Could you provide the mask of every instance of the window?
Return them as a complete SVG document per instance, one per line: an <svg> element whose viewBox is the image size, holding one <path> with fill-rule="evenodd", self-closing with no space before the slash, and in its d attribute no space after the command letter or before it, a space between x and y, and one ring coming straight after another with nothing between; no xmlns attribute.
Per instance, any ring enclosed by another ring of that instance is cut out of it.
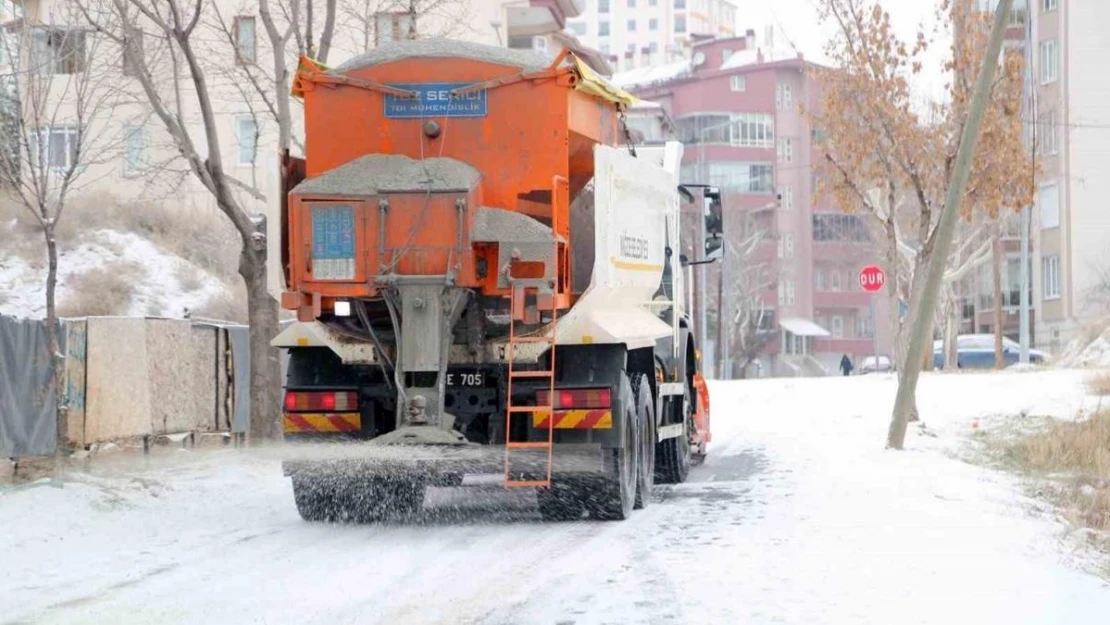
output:
<svg viewBox="0 0 1110 625"><path fill-rule="evenodd" d="M635 8L636 6L636 0L627 0L627 6L630 8Z"/></svg>
<svg viewBox="0 0 1110 625"><path fill-rule="evenodd" d="M1037 202L1041 217L1041 225L1042 229L1058 228L1060 225L1059 198L1059 186L1055 183L1043 185L1038 192Z"/></svg>
<svg viewBox="0 0 1110 625"><path fill-rule="evenodd" d="M837 292L842 291L841 273L839 269L830 270L830 286L832 291Z"/></svg>
<svg viewBox="0 0 1110 625"><path fill-rule="evenodd" d="M821 269L817 269L815 272L815 287L816 291L821 292L826 291L826 285L825 272Z"/></svg>
<svg viewBox="0 0 1110 625"><path fill-rule="evenodd" d="M62 126L57 127L39 128L37 135L37 141L32 141L29 146L31 159L39 161L39 166L44 169L49 168L66 172L75 166L78 158L78 137L76 129Z"/></svg>
<svg viewBox="0 0 1110 625"><path fill-rule="evenodd" d="M741 92L746 91L746 76L742 75L735 75L730 77L730 89L734 92Z"/></svg>
<svg viewBox="0 0 1110 625"><path fill-rule="evenodd" d="M792 140L788 138L783 138L778 140L778 161L781 163L792 163Z"/></svg>
<svg viewBox="0 0 1110 625"><path fill-rule="evenodd" d="M654 54L658 52L658 43L656 42L651 42L648 47L648 49L649 53Z"/></svg>
<svg viewBox="0 0 1110 625"><path fill-rule="evenodd" d="M859 216L833 213L821 213L813 215L812 221L813 229L813 240L817 242L869 242L871 237L864 222Z"/></svg>
<svg viewBox="0 0 1110 625"><path fill-rule="evenodd" d="M608 21L600 21L598 27L598 35L602 37L610 35L610 25Z"/></svg>
<svg viewBox="0 0 1110 625"><path fill-rule="evenodd" d="M235 16L234 21L235 42L237 62L241 64L254 63L257 55L256 34L256 25L254 16Z"/></svg>
<svg viewBox="0 0 1110 625"><path fill-rule="evenodd" d="M793 188L788 186L782 188L780 191L781 198L780 203L781 208L785 210L791 210L794 208L793 195Z"/></svg>
<svg viewBox="0 0 1110 625"><path fill-rule="evenodd" d="M238 163L241 165L251 165L255 163L257 151L258 134L255 119L251 116L240 116L237 120L238 142Z"/></svg>
<svg viewBox="0 0 1110 625"><path fill-rule="evenodd" d="M375 13L375 44L380 45L391 42L416 39L416 30L415 15L410 12L393 13L389 12Z"/></svg>
<svg viewBox="0 0 1110 625"><path fill-rule="evenodd" d="M1052 255L1042 258L1042 275L1044 299L1055 299L1061 297L1060 282L1060 259L1059 255Z"/></svg>
<svg viewBox="0 0 1110 625"><path fill-rule="evenodd" d="M658 4L658 0L648 0L648 5L651 6L657 6Z"/></svg>
<svg viewBox="0 0 1110 625"><path fill-rule="evenodd" d="M603 43L599 46L599 50L602 54L607 56L611 54L611 48L609 43Z"/></svg>
<svg viewBox="0 0 1110 625"><path fill-rule="evenodd" d="M124 43L122 53L122 70L125 77L132 77L137 75L142 65L144 59L143 38L143 31L137 28L129 30Z"/></svg>
<svg viewBox="0 0 1110 625"><path fill-rule="evenodd" d="M727 161L715 161L706 163L690 163L682 167L681 176L684 181L693 181L723 188L733 192L760 194L769 194L773 192L773 166L768 163L762 163Z"/></svg>
<svg viewBox="0 0 1110 625"><path fill-rule="evenodd" d="M790 259L794 257L794 233L785 233L783 238L785 242L785 258Z"/></svg>
<svg viewBox="0 0 1110 625"><path fill-rule="evenodd" d="M657 31L658 29L658 19L654 18L650 19L649 20L649 30L652 31Z"/></svg>
<svg viewBox="0 0 1110 625"><path fill-rule="evenodd" d="M677 9L685 9L686 7L686 0L674 0L674 8Z"/></svg>
<svg viewBox="0 0 1110 625"><path fill-rule="evenodd" d="M1042 41L1039 45L1040 71L1042 84L1049 84L1054 82L1058 79L1059 65L1059 52L1056 39Z"/></svg>
<svg viewBox="0 0 1110 625"><path fill-rule="evenodd" d="M777 300L779 305L785 305L786 301L785 296L785 281L779 280L777 286Z"/></svg>
<svg viewBox="0 0 1110 625"><path fill-rule="evenodd" d="M726 63L730 59L733 54L734 50L726 48L721 51L722 65Z"/></svg>
<svg viewBox="0 0 1110 625"><path fill-rule="evenodd" d="M1039 144L1037 147L1038 152L1051 155L1058 153L1058 142L1059 134L1057 118L1057 113L1053 110L1042 115L1037 139Z"/></svg>
<svg viewBox="0 0 1110 625"><path fill-rule="evenodd" d="M610 9L609 8L609 0L598 0L598 8L597 10L599 14L608 14Z"/></svg>
<svg viewBox="0 0 1110 625"><path fill-rule="evenodd" d="M686 33L686 19L684 15L675 16L674 28L676 33Z"/></svg>
<svg viewBox="0 0 1110 625"><path fill-rule="evenodd" d="M787 305L793 305L795 302L795 283L791 280L785 281L786 289L786 293L785 293Z"/></svg>
<svg viewBox="0 0 1110 625"><path fill-rule="evenodd" d="M587 31L587 24L582 22L573 22L569 24L569 30L577 36L582 36L586 35Z"/></svg>
<svg viewBox="0 0 1110 625"><path fill-rule="evenodd" d="M831 330L832 337L841 338L844 336L844 320L842 316L836 315L832 317Z"/></svg>
<svg viewBox="0 0 1110 625"><path fill-rule="evenodd" d="M1054 10L1058 8L1058 0L1042 0L1042 11L1046 12Z"/></svg>
<svg viewBox="0 0 1110 625"><path fill-rule="evenodd" d="M83 30L35 29L32 34L32 63L36 71L43 74L58 74L63 75L84 73L87 65L86 34Z"/></svg>
<svg viewBox="0 0 1110 625"><path fill-rule="evenodd" d="M548 53L548 41L546 37L542 36L534 36L532 39L532 51L542 55Z"/></svg>
<svg viewBox="0 0 1110 625"><path fill-rule="evenodd" d="M128 124L124 126L125 148L124 173L131 173L137 172L143 169L145 165L145 139L142 126L137 124Z"/></svg>
<svg viewBox="0 0 1110 625"><path fill-rule="evenodd" d="M636 20L632 19L627 21L627 31L630 32L635 32L636 30Z"/></svg>
<svg viewBox="0 0 1110 625"><path fill-rule="evenodd" d="M777 85L776 92L776 107L778 110L789 109L793 107L792 90L792 86L789 84L781 83Z"/></svg>

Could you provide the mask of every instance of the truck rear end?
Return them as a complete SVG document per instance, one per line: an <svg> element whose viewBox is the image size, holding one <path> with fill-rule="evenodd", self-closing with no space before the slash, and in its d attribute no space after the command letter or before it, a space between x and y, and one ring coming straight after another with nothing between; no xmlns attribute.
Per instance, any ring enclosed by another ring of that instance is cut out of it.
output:
<svg viewBox="0 0 1110 625"><path fill-rule="evenodd" d="M292 479L298 507L305 518L378 518L387 511L416 511L428 486L461 484L464 474L499 474L506 487L536 488L545 518L575 518L586 511L599 518L625 518L634 506L647 504L655 478L679 482L708 434L698 407L698 366L681 300L682 272L677 269L679 143L641 150L621 145L623 111L633 98L605 82L574 56L550 60L508 49L434 40L405 42L380 48L331 70L304 60L293 87L305 104L306 160L286 159L282 169L287 193L283 210L283 260L287 289L281 303L298 317L273 343L290 351L283 420L290 456L283 468Z"/></svg>

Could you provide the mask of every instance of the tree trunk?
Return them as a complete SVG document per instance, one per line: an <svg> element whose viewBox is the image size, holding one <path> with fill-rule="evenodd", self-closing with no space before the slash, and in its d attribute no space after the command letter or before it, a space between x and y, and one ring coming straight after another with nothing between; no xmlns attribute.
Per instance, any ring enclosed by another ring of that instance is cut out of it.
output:
<svg viewBox="0 0 1110 625"><path fill-rule="evenodd" d="M260 240L246 238L240 257L239 271L246 285L248 304L250 371L250 408L249 441L253 444L280 439L282 434L280 424L280 364L278 351L269 344L278 331L279 316L277 301L269 292L267 282L265 237ZM263 232L266 224L261 221L260 228Z"/></svg>
<svg viewBox="0 0 1110 625"><path fill-rule="evenodd" d="M1003 298L1001 265L1002 261L1002 248L1000 235L997 228L992 235L992 266L994 298L994 313L995 369L1003 369L1005 365L1003 354Z"/></svg>
<svg viewBox="0 0 1110 625"><path fill-rule="evenodd" d="M53 224L49 224L44 229L44 233L48 255L48 270L46 286L47 346L53 370L50 387L45 390L52 394L56 403L55 472L61 471L69 454L68 423L68 414L65 399L63 379L64 375L64 358L60 352L60 346L58 322L56 311L56 295L58 256Z"/></svg>

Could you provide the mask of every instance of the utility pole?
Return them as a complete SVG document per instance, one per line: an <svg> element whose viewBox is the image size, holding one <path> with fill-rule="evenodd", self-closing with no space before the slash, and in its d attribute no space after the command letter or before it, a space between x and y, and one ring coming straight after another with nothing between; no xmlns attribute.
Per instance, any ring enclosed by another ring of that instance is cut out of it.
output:
<svg viewBox="0 0 1110 625"><path fill-rule="evenodd" d="M1001 0L995 14L987 51L976 85L966 123L961 136L952 178L948 188L943 211L936 232L935 248L926 271L926 277L918 307L914 312L904 374L899 384L888 435L887 446L896 449L903 448L913 396L923 363L926 341L931 343L928 333L958 217L960 204L967 184L980 133L984 113L987 106L994 77L1013 0Z"/></svg>
<svg viewBox="0 0 1110 625"><path fill-rule="evenodd" d="M717 344L715 351L718 365L718 379L723 380L727 379L727 353L726 342L728 319L725 300L723 296L724 292L725 275L727 260L728 241L722 237L721 260L718 270L717 299L718 311Z"/></svg>
<svg viewBox="0 0 1110 625"><path fill-rule="evenodd" d="M1019 322L1020 362L1027 364L1029 360L1029 352L1031 345L1030 282L1031 257L1030 253L1031 219L1032 205L1028 204L1021 209L1020 272L1020 313ZM1026 14L1024 39L1025 55L1025 76L1024 85L1026 110L1025 115L1031 125L1031 156L1035 166L1038 137L1038 113L1036 103L1036 90L1033 84L1032 55L1032 6L1029 6ZM1036 193L1035 182L1036 168L1033 166L1031 184L1034 198Z"/></svg>

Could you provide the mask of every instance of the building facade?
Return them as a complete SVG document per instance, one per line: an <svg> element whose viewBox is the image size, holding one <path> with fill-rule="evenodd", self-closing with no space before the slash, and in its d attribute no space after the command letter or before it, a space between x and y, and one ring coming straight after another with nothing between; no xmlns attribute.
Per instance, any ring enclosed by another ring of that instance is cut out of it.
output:
<svg viewBox="0 0 1110 625"><path fill-rule="evenodd" d="M757 267L763 278L747 281L748 288L759 288L765 328L776 336L764 347L759 369L744 373L763 375L822 375L835 372L841 355L848 354L857 362L876 351L889 356L890 332L883 320L887 319L887 300L864 293L858 282L859 269L874 261L869 232L858 216L846 214L816 193L816 133L802 109L816 110L820 103L820 91L807 70L812 66L794 51L759 47L751 30L744 37L724 38L694 44L690 60L615 74L614 82L661 106L673 121L677 137L686 145L683 182L710 184L722 188L725 235L739 249L757 232L761 239L744 259L730 258L726 245L724 284L737 285L736 276ZM718 271L715 264L707 268L707 282L701 290L713 293ZM729 306L738 294L722 287L726 319L735 316ZM715 298L708 297L708 326L715 325ZM725 341L731 351L738 349L734 337ZM710 326L707 337L711 343L717 332Z"/></svg>
<svg viewBox="0 0 1110 625"><path fill-rule="evenodd" d="M733 37L736 33L737 8L735 0L587 0L587 4L582 14L567 21L567 30L589 47L600 51L617 70L624 70L680 60L688 56L689 45L698 39L724 37Z"/></svg>
<svg viewBox="0 0 1110 625"><path fill-rule="evenodd" d="M1033 210L1034 290L1037 305L1036 346L1057 352L1091 324L1105 319L1110 312L1110 212L1105 203L1110 194L1110 77L1103 66L1110 55L1110 40L1104 35L1110 23L1110 3L1078 0L1030 0L1033 102L1036 119L1034 137L1044 170Z"/></svg>

